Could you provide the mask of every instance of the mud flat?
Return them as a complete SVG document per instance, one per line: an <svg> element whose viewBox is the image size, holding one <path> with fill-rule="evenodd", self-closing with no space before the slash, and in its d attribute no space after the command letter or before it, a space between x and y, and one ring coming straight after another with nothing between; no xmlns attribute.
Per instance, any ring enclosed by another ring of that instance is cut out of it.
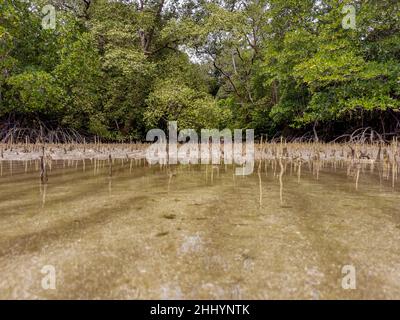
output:
<svg viewBox="0 0 400 320"><path fill-rule="evenodd" d="M6 144L0 145L0 160L21 161L34 160L38 160L44 155L47 160L78 160L91 159L104 160L108 159L110 155L116 159L122 159L126 158L133 159L143 159L145 156L146 144L115 144L111 145L107 144L48 144L44 145L40 144L16 144L12 145Z"/></svg>
<svg viewBox="0 0 400 320"><path fill-rule="evenodd" d="M256 143L254 149L254 159L258 161L262 160L285 159L295 161L313 161L317 160L326 161L355 161L359 163L372 163L378 161L386 161L392 163L400 163L400 149L397 140L389 144L379 143L367 144L343 143ZM48 160L81 160L88 159L107 160L110 156L115 159L144 159L146 156L146 151L150 144L138 143L130 144L48 144L44 145L40 144L0 144L0 160L22 161L31 160L38 160L43 156ZM219 154L222 160L227 149L235 149L230 146L226 149L227 145L221 144ZM246 146L244 143L242 154L246 156Z"/></svg>

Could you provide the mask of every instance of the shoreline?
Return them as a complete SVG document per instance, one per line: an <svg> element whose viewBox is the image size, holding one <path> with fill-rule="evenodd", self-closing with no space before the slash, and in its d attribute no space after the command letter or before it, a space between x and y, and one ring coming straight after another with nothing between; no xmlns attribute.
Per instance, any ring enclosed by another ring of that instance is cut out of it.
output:
<svg viewBox="0 0 400 320"><path fill-rule="evenodd" d="M345 143L338 144L334 143L258 143L254 145L254 160L258 161L262 160L287 159L294 161L313 161L317 160L330 161L354 161L368 163L388 160L386 161L400 163L400 146L396 141L391 144L367 144ZM108 160L110 157L114 159L129 159L138 160L146 158L146 150L151 144L139 143L141 144L48 144L44 145L40 144L0 144L0 161L25 161L40 160L43 155L47 161L66 160L70 160L74 161L87 159ZM224 149L223 143L220 148L220 153L221 159L223 159ZM244 143L243 148L243 154L245 154L246 147Z"/></svg>

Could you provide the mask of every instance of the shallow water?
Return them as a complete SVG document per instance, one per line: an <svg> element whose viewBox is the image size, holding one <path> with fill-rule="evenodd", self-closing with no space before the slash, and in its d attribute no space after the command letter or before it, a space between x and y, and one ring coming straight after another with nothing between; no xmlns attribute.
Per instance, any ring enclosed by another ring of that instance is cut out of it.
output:
<svg viewBox="0 0 400 320"><path fill-rule="evenodd" d="M284 163L285 171L280 180L280 164L264 161L251 177L234 177L233 168L226 166L183 166L167 168L149 167L143 163L115 160L111 178L107 162L52 162L48 185L40 185L37 162L1 162L0 186L0 299L106 299L271 299L400 298L400 192L399 183L386 180L378 169L361 168L358 186L342 164L304 164L300 173L291 163ZM356 290L345 290L342 286L342 267L352 264L356 271ZM55 267L56 289L44 290L42 267L51 265Z"/></svg>

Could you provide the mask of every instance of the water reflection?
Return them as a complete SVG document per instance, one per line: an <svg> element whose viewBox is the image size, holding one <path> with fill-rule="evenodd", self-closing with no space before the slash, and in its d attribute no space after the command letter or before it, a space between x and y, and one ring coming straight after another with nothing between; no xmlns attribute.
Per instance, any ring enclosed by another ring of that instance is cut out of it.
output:
<svg viewBox="0 0 400 320"><path fill-rule="evenodd" d="M4 178L4 182L12 183L12 177L23 173L33 179L36 173L41 181L40 188L41 202L45 204L45 198L47 186L47 180L53 170L53 165L56 172L56 179L50 184L57 184L59 175L77 175L80 171L85 175L87 166L92 167L93 177L107 177L109 195L111 195L115 169L117 177L121 176L126 178L128 169L130 176L135 176L135 172L143 170L151 175L158 171L157 175L163 173L166 177L167 194L170 193L172 181L180 172L186 177L195 177L194 173L204 172L204 181L206 186L212 186L217 182L221 183L220 175L221 169L223 175L232 177L231 182L234 187L236 180L246 179L246 177L237 177L234 173L234 167L229 165L201 165L173 166L167 165L151 166L142 160L128 159L110 159L106 160L91 159L83 160L75 160L43 161L39 160L19 161L0 161L0 176ZM375 186L386 187L391 186L394 192L398 190L398 173L399 169L397 163L377 162L373 161L369 163L336 161L323 161L318 159L311 161L306 161L299 159L286 159L281 156L272 160L258 160L253 176L257 177L258 187L258 202L261 209L263 201L263 186L266 180L272 177L279 187L279 197L281 205L284 205L285 178L291 180L295 177L298 185L302 184L302 175L311 176L319 182L321 170L324 174L337 174L342 178L346 177L346 182L354 180L354 191L358 191L361 186L372 179ZM308 169L308 175L302 170L305 164ZM42 180L43 171L46 171L46 179Z"/></svg>

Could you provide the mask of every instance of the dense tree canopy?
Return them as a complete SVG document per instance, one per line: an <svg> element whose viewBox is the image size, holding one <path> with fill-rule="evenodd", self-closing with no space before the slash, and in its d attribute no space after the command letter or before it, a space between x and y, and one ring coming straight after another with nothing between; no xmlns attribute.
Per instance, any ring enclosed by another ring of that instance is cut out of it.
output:
<svg viewBox="0 0 400 320"><path fill-rule="evenodd" d="M359 127L372 126L384 134L400 133L400 2L396 0L342 0L53 0L0 0L0 118L2 122L11 122L30 127L43 123L51 127L72 128L88 135L95 135L108 139L143 139L147 130L156 127L165 128L169 120L177 120L180 128L254 128L258 134L302 134L309 131L328 137ZM49 4L55 7L56 19L55 28L47 28L42 24L48 13L44 8ZM344 24L350 11L349 4L355 11L355 26L347 29Z"/></svg>

